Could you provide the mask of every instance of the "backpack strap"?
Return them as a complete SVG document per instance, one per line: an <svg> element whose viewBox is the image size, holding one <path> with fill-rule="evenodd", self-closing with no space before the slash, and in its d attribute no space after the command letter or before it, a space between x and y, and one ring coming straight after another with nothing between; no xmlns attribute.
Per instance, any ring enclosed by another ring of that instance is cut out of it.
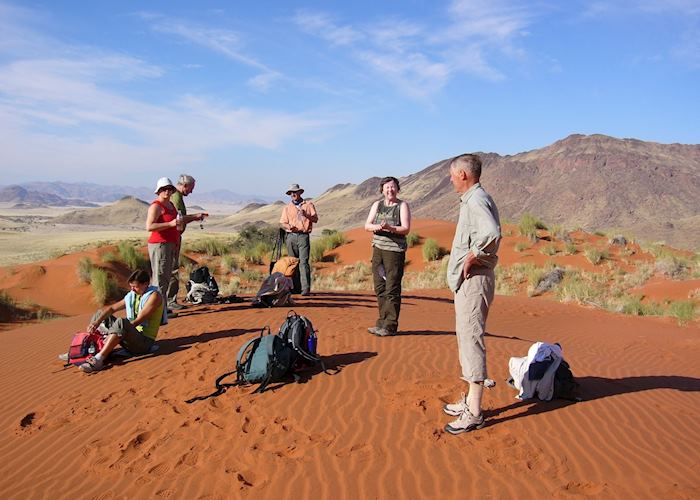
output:
<svg viewBox="0 0 700 500"><path fill-rule="evenodd" d="M233 383L229 383L223 384L222 380L228 376L238 372L236 370L229 372L225 373L217 378L215 382L216 390L210 394L205 396L197 396L185 401L185 403L190 404L196 401L204 400L221 395L230 387L239 385L239 381L237 380Z"/></svg>

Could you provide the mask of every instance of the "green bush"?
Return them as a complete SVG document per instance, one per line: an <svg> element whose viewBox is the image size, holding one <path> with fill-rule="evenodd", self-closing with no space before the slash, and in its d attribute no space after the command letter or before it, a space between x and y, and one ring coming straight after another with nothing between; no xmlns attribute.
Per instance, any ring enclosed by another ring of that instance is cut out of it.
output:
<svg viewBox="0 0 700 500"><path fill-rule="evenodd" d="M443 252L438 243L435 239L429 238L424 242L422 251L423 257L426 262L430 262L435 261L441 258Z"/></svg>
<svg viewBox="0 0 700 500"><path fill-rule="evenodd" d="M594 248L595 247L589 247L584 250L584 254L589 261L594 265L597 265L604 260L609 258L609 254L607 250Z"/></svg>
<svg viewBox="0 0 700 500"><path fill-rule="evenodd" d="M420 241L420 235L416 233L412 232L411 232L406 235L406 240L408 248L413 247Z"/></svg>
<svg viewBox="0 0 700 500"><path fill-rule="evenodd" d="M528 213L524 213L521 218L519 224L519 230L521 235L528 238L532 241L537 241L537 229L547 229L546 225L540 220Z"/></svg>
<svg viewBox="0 0 700 500"><path fill-rule="evenodd" d="M219 238L202 238L190 242L188 240L185 246L185 250L190 252L212 256L222 256L231 252L232 246L226 241Z"/></svg>
<svg viewBox="0 0 700 500"><path fill-rule="evenodd" d="M271 248L269 243L261 241L246 247L241 250L240 254L244 261L248 263L260 265L264 263L266 258L271 252Z"/></svg>
<svg viewBox="0 0 700 500"><path fill-rule="evenodd" d="M119 256L116 253L112 252L105 252L101 257L102 262L106 263L119 262L120 260Z"/></svg>
<svg viewBox="0 0 700 500"><path fill-rule="evenodd" d="M91 272L90 281L92 286L93 294L97 303L101 306L106 304L116 296L118 292L118 288L117 284L114 280L105 270L98 267L94 267Z"/></svg>
<svg viewBox="0 0 700 500"><path fill-rule="evenodd" d="M568 242L565 244L564 253L567 255L575 255L578 251L576 245L572 242Z"/></svg>
<svg viewBox="0 0 700 500"><path fill-rule="evenodd" d="M311 241L310 258L311 263L324 261L323 260L325 252L336 248L347 242L344 234L335 230L329 230L321 237Z"/></svg>
<svg viewBox="0 0 700 500"><path fill-rule="evenodd" d="M557 251L556 245L552 244L548 244L550 245L543 246L540 250L541 253L545 255L551 256L556 255Z"/></svg>
<svg viewBox="0 0 700 500"><path fill-rule="evenodd" d="M131 270L135 270L139 269L148 270L149 266L149 261L143 254L136 249L133 243L127 241L123 241L118 243L117 247L120 260L122 262Z"/></svg>
<svg viewBox="0 0 700 500"><path fill-rule="evenodd" d="M77 272L78 278L81 283L89 284L91 277L91 272L94 267L92 261L89 257L85 256L78 261L77 268Z"/></svg>
<svg viewBox="0 0 700 500"><path fill-rule="evenodd" d="M669 304L667 311L667 315L674 317L677 319L679 325L684 325L694 320L696 305L692 300L686 300L684 301L674 301Z"/></svg>
<svg viewBox="0 0 700 500"><path fill-rule="evenodd" d="M529 245L525 243L521 242L514 244L514 249L515 251L520 253L529 248Z"/></svg>

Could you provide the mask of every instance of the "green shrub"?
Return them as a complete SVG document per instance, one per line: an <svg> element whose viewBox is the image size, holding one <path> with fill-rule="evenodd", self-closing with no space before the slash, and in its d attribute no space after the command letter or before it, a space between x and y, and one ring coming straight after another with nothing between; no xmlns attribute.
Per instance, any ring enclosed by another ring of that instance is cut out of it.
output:
<svg viewBox="0 0 700 500"><path fill-rule="evenodd" d="M420 235L416 233L412 232L409 232L406 236L406 240L408 248L413 247L420 241Z"/></svg>
<svg viewBox="0 0 700 500"><path fill-rule="evenodd" d="M522 236L529 238L533 242L537 241L537 229L546 229L546 225L540 220L528 213L524 213L521 218L519 224L519 229Z"/></svg>
<svg viewBox="0 0 700 500"><path fill-rule="evenodd" d="M91 272L90 281L92 286L93 294L97 303L101 306L104 305L114 298L118 291L117 283L114 280L105 270L98 267L94 267Z"/></svg>
<svg viewBox="0 0 700 500"><path fill-rule="evenodd" d="M185 246L185 250L190 252L212 256L222 256L231 252L232 248L228 242L220 238L212 238L203 238L192 241L193 242L187 241Z"/></svg>
<svg viewBox="0 0 700 500"><path fill-rule="evenodd" d="M551 244L543 246L540 250L540 252L545 255L551 256L556 255L557 251L556 245L552 244Z"/></svg>
<svg viewBox="0 0 700 500"><path fill-rule="evenodd" d="M525 243L521 242L517 243L516 243L514 247L514 250L520 253L529 248L529 245Z"/></svg>
<svg viewBox="0 0 700 500"><path fill-rule="evenodd" d="M89 284L91 277L91 272L93 268L92 260L89 257L85 256L78 261L77 268L77 272L78 278L81 283Z"/></svg>
<svg viewBox="0 0 700 500"><path fill-rule="evenodd" d="M594 265L597 265L604 260L609 258L609 254L607 250L589 247L584 250L584 254L589 261Z"/></svg>
<svg viewBox="0 0 700 500"><path fill-rule="evenodd" d="M120 261L119 257L116 253L109 251L111 252L105 252L101 257L102 262L107 263L118 262Z"/></svg>
<svg viewBox="0 0 700 500"><path fill-rule="evenodd" d="M246 247L241 250L241 256L245 262L260 265L264 263L266 258L271 252L271 246L267 243L261 241Z"/></svg>
<svg viewBox="0 0 700 500"><path fill-rule="evenodd" d="M336 230L332 230L327 232L321 237L311 241L310 258L311 263L323 261L325 252L336 248L347 242L344 234Z"/></svg>
<svg viewBox="0 0 700 500"><path fill-rule="evenodd" d="M47 321L53 319L54 315L52 311L49 309L45 307L39 307L36 311L35 313L36 317L39 321Z"/></svg>
<svg viewBox="0 0 700 500"><path fill-rule="evenodd" d="M567 255L575 255L578 251L575 244L572 242L568 242L565 244L564 253Z"/></svg>
<svg viewBox="0 0 700 500"><path fill-rule="evenodd" d="M574 272L568 272L562 282L557 289L557 297L563 302L574 301L583 304L593 304L601 306L599 302L603 295L603 292L600 285L592 280L588 279L580 273Z"/></svg>
<svg viewBox="0 0 700 500"><path fill-rule="evenodd" d="M247 281L254 282L262 282L264 276L262 272L258 270L254 269L246 269L241 272L241 278Z"/></svg>
<svg viewBox="0 0 700 500"><path fill-rule="evenodd" d="M674 301L669 304L667 311L667 315L674 317L677 319L679 325L684 325L694 320L696 304L690 300L686 300L684 301Z"/></svg>
<svg viewBox="0 0 700 500"><path fill-rule="evenodd" d="M426 262L430 262L435 261L441 258L443 252L438 243L435 239L429 238L423 244L422 252L423 257Z"/></svg>
<svg viewBox="0 0 700 500"><path fill-rule="evenodd" d="M690 274L690 270L692 266L692 260L676 255L666 255L656 260L656 269L662 272L666 276L672 279L682 279L687 278Z"/></svg>
<svg viewBox="0 0 700 500"><path fill-rule="evenodd" d="M126 241L120 241L117 246L118 252L120 259L129 269L134 270L141 269L148 270L149 266L149 261L143 254L136 249L133 243Z"/></svg>

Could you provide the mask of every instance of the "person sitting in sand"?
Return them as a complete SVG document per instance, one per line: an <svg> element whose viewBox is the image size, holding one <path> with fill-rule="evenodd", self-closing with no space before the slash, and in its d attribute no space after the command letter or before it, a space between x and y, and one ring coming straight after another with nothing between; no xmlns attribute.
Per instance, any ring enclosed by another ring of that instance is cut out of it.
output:
<svg viewBox="0 0 700 500"><path fill-rule="evenodd" d="M150 277L146 271L139 270L132 273L128 279L130 290L121 301L96 311L87 327L89 334L98 331L106 334L104 346L101 351L94 356L89 358L79 367L83 372L90 373L102 370L110 354L118 344L134 355L146 354L150 352L158 333L159 327L167 322L167 314L165 310L164 301L157 287L149 285ZM126 318L115 318L114 313L126 308Z"/></svg>
<svg viewBox="0 0 700 500"><path fill-rule="evenodd" d="M379 190L384 198L373 203L364 227L366 230L374 233L372 241L372 268L375 293L377 297L379 316L374 327L369 327L367 331L378 336L388 336L395 335L397 331L401 302L401 288L407 247L406 236L410 231L411 223L411 216L408 204L396 197L400 189L398 178L385 176L379 183Z"/></svg>

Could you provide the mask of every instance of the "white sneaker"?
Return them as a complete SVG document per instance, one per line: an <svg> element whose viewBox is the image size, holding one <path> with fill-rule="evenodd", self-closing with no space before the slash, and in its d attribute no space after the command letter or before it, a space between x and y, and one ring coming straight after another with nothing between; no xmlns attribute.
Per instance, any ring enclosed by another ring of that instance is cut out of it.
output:
<svg viewBox="0 0 700 500"><path fill-rule="evenodd" d="M465 410L468 411L468 408L465 393L461 393L460 401L450 404L444 404L443 409L444 413L451 416L460 416Z"/></svg>
<svg viewBox="0 0 700 500"><path fill-rule="evenodd" d="M470 410L465 410L459 417L459 418L445 426L444 430L449 433L455 435L465 432L469 432L483 427L485 423L483 413L477 417L471 414Z"/></svg>

